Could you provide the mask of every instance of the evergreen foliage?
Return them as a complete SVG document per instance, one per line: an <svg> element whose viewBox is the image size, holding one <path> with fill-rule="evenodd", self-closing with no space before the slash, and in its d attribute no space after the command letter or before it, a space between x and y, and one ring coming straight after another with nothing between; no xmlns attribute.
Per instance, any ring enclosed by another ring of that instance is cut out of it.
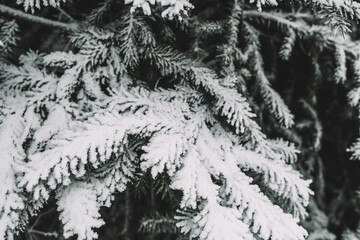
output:
<svg viewBox="0 0 360 240"><path fill-rule="evenodd" d="M25 12L53 8L64 14L63 5L75 15L78 1L17 0L17 4L26 11L20 13L8 9L13 4L0 4L0 11L6 15L0 18L0 74L0 142L1 162L0 179L3 183L0 189L0 239L22 239L27 235L58 236L82 240L117 238L115 233L104 234L104 228L111 229L111 220L122 214L123 230L118 234L127 239L154 239L159 235L166 239L232 240L237 239L292 240L333 238L325 223L314 230L306 226L306 221L316 222L323 214L312 200L313 193L321 195L321 188L310 184L313 177L316 184L320 182L298 162L299 148L305 149L305 155L311 160L321 148L323 127L314 108L317 100L313 89L307 90L308 99L300 101L303 115L308 116L309 121L297 122L298 107L279 89L277 64L289 63L300 55L308 57L311 62L314 89L319 84L322 72L336 83L349 89L348 98L351 105L358 107L360 98L360 55L352 50L357 44L350 37L350 22L360 18L360 4L352 1L294 1L292 7L303 6L308 12L288 13L286 4L272 0L245 1L130 0L120 1L106 0L96 7L79 0L84 10L69 23L37 18ZM18 62L13 54L21 35L20 29L13 17L64 30L66 43L54 50L21 52ZM55 206L58 212L55 234L34 229L40 215L50 206ZM311 148L297 138L297 132L312 126ZM146 202L151 202L146 216L131 215L133 210ZM349 148L355 160L360 158L360 139ZM325 68L321 63L322 54L331 57L332 70ZM352 239L357 233L349 231L342 233L344 239ZM137 192L139 200L131 202L130 192ZM111 217L107 217L104 209L111 209ZM156 206L157 197L165 207ZM316 19L312 18L313 13L319 13ZM272 49L265 49L269 41ZM273 43L273 37L280 41Z"/></svg>

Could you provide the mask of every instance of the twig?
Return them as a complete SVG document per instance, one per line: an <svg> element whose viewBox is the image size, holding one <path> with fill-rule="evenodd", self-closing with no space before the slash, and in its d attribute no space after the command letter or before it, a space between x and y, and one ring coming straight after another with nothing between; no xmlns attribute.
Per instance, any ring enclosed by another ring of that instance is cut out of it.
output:
<svg viewBox="0 0 360 240"><path fill-rule="evenodd" d="M56 209L54 208L50 208L50 209L40 214L37 218L34 223L29 229L29 230L33 230L34 228L38 223L40 219L44 216L48 214L54 210Z"/></svg>
<svg viewBox="0 0 360 240"><path fill-rule="evenodd" d="M37 230L32 230L27 232L31 233L29 234L33 234L33 233L48 237L53 237L57 238L58 237L58 233L56 232L45 232Z"/></svg>
<svg viewBox="0 0 360 240"><path fill-rule="evenodd" d="M76 20L70 15L60 7L57 7L58 10L65 16L70 20L73 22L76 22Z"/></svg>
<svg viewBox="0 0 360 240"><path fill-rule="evenodd" d="M54 208L52 208L39 215L35 221L32 225L26 232L26 234L31 238L29 239L33 239L32 236L32 234L39 234L39 235L51 237L51 236L56 238L58 237L58 233L56 232L45 232L37 230L34 229L38 223L40 219L44 216L48 214L54 210L56 209Z"/></svg>
<svg viewBox="0 0 360 240"><path fill-rule="evenodd" d="M40 24L51 27L58 28L68 31L76 31L80 28L78 24L74 22L75 23L70 23L70 24L52 20L26 13L22 11L14 9L10 7L0 4L0 13L5 15L24 20Z"/></svg>
<svg viewBox="0 0 360 240"><path fill-rule="evenodd" d="M242 26L244 19L244 9L245 7L244 0L239 0L239 4L241 8L240 19L241 19L240 24L240 28L241 30Z"/></svg>
<svg viewBox="0 0 360 240"><path fill-rule="evenodd" d="M125 202L124 211L125 215L124 220L124 224L123 228L121 232L121 234L125 240L129 240L130 239L128 231L129 231L129 220L131 213L131 202L129 190L127 189L125 192Z"/></svg>
<svg viewBox="0 0 360 240"><path fill-rule="evenodd" d="M307 102L303 99L302 98L299 102L301 103L303 107L308 113L314 122L315 133L314 135L313 146L315 151L319 151L321 149L321 145L323 133L323 130L321 122L316 111L313 106L312 106Z"/></svg>

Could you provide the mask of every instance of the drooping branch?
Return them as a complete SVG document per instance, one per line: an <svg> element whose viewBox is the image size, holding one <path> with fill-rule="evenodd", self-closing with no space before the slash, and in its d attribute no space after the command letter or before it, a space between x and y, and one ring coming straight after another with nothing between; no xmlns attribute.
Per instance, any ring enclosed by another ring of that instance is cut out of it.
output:
<svg viewBox="0 0 360 240"><path fill-rule="evenodd" d="M257 18L265 20L276 23L278 26L293 30L302 36L307 36L312 33L310 29L306 25L306 27L300 23L291 21L286 18L286 15L279 14L274 12L260 12L256 10L245 10L243 13L243 19L252 19ZM339 41L340 38L333 36L327 36L326 41L329 44L326 47L333 49L337 45L341 45L348 54L352 55L356 55L354 49L359 48L359 43L355 42L348 43L344 41L343 42ZM298 17L305 18L310 18L303 14Z"/></svg>
<svg viewBox="0 0 360 240"><path fill-rule="evenodd" d="M24 12L4 5L0 3L0 13L14 18L40 24L50 27L62 29L68 31L76 31L79 29L79 25L75 22L71 23L65 23L48 19L30 14Z"/></svg>

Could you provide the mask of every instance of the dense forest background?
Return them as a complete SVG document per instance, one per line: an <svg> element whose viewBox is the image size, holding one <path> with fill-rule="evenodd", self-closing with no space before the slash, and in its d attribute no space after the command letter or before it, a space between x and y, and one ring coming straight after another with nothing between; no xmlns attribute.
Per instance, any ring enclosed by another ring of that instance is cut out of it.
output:
<svg viewBox="0 0 360 240"><path fill-rule="evenodd" d="M239 81L230 85L238 89L245 88L244 94L250 106L257 116L256 120L267 137L292 142L299 151L297 161L290 164L305 177L312 180L310 187L313 192L307 209L308 215L299 222L309 233L308 239L316 240L335 239L360 239L360 163L356 158L351 160L353 153L357 150L355 142L359 135L358 108L351 105L352 97L349 93L358 86L359 73L354 66L360 52L358 44L360 33L357 16L349 17L344 9L339 12L303 1L279 1L277 6L266 4L226 0L198 0L190 2L195 6L180 19L176 16L166 19L161 16L162 6L152 6L152 15L144 14L141 9L136 9L133 14L141 19L156 37L191 60L194 67L200 62L217 72L221 76L226 76L231 72L236 72ZM110 32L122 31L126 26L122 25L126 20L124 14L130 12L130 6L119 0L76 0L61 2L60 7L44 6L37 8L28 7L28 11L24 12L24 1L0 0L0 39L4 46L0 48L3 65L2 82L8 81L11 75L5 74L7 66L20 66L29 61L44 70L43 56L59 51L77 53L87 40L77 42L76 34L91 28L105 29ZM98 228L99 239L187 239L175 225L174 215L183 194L170 188L170 177L165 173L152 178L150 170L144 173L139 167L124 192L115 194L111 206L101 208L100 213L106 224ZM270 113L253 69L246 64L256 65L257 58L245 56L248 43L242 36L247 34L245 28L249 25L256 30L257 38L249 41L258 41L263 70L271 85L287 105L294 117L294 124L289 127L277 122L277 117ZM50 198L37 213L29 217L15 239L64 239L61 218L55 198ZM145 57L135 66L128 65L127 75L136 80L133 85L142 86L148 89L174 89L181 80L181 66L173 72L153 69L154 61ZM61 22L65 26L59 26L24 17L31 14L46 19ZM60 76L64 71L61 65L54 64L44 71ZM143 26L139 26L137 35L131 36L141 49L140 32L145 31ZM145 51L123 53L122 61L126 61L126 54L147 55ZM245 51L230 55L232 44ZM23 12L24 16L14 14L3 6ZM164 56L182 60L179 56L168 55L164 49ZM297 24L298 29L288 27L289 21ZM260 181L256 174L249 173L256 183ZM69 101L80 102L72 94ZM219 117L218 122L226 122L226 117ZM106 82L99 90L106 92ZM172 68L164 62L163 69ZM265 187L260 184L260 189L266 193ZM107 41L105 34L99 41ZM47 116L49 109L45 109L43 114ZM23 144L24 150L31 140ZM136 154L141 155L143 150L137 150ZM97 98L96 92L94 98L88 97L92 101ZM235 11L234 4L240 8ZM239 36L232 36L235 31Z"/></svg>

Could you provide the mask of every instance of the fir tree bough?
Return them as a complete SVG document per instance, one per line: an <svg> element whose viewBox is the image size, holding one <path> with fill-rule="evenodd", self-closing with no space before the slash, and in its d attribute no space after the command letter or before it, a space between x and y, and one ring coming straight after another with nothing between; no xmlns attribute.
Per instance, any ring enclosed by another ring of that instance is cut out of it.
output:
<svg viewBox="0 0 360 240"><path fill-rule="evenodd" d="M122 1L106 0L98 5L79 0L84 12L76 15L77 1L48 1L18 0L15 4L4 4L0 0L0 12L5 13L0 19L0 140L1 164L0 177L2 184L0 191L0 239L38 239L33 236L61 236L81 240L104 239L111 234L114 239L121 236L125 239L155 239L157 233L167 239L235 240L239 239L304 240L310 235L302 224L308 215L307 207L314 192L311 188L311 176L301 169L297 161L300 144L294 141L298 124L289 99L284 98L278 88L276 63L290 61L301 53L312 59L315 70L321 68L317 62L322 53L331 51L335 67L331 74L334 83L355 85L349 93L351 105L359 105L359 55L352 50L356 43L335 33L348 34L350 22L359 19L359 3L350 1L293 1L293 7L302 6L308 11L303 13L289 13L280 1L248 1L128 0ZM52 39L61 38L54 48L35 51L17 49L17 42L21 40L23 30L16 21L24 24L24 20L49 27ZM58 212L55 233L34 229L41 215L49 206L55 206ZM108 225L104 208L111 209L112 218L122 217L123 229L117 233L103 233ZM33 15L44 9L60 12L58 20ZM146 216L130 215L145 202L149 202ZM273 65L268 67L267 42L273 43ZM134 188L145 195L131 203L129 193ZM326 20L312 17L314 13L329 14L337 18ZM358 160L360 147L358 141L350 149ZM318 133L315 148L319 147L322 133ZM268 126L283 133L277 135ZM312 120L316 122L317 116L312 113Z"/></svg>

